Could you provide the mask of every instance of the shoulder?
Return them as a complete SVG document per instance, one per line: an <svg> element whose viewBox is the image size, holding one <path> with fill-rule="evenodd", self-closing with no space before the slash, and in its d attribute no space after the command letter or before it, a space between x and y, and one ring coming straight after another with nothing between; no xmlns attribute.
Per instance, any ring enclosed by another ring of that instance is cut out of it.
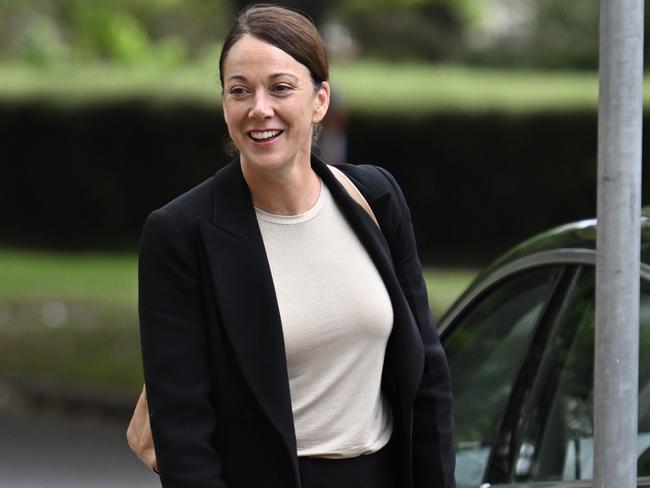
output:
<svg viewBox="0 0 650 488"><path fill-rule="evenodd" d="M174 198L159 208L153 211L152 214L162 213L171 215L173 218L182 222L190 221L195 222L198 216L211 221L214 208L216 195L218 191L222 191L239 178L241 180L241 172L238 160L232 160L230 163L223 166L218 171L195 186Z"/></svg>
<svg viewBox="0 0 650 488"><path fill-rule="evenodd" d="M390 244L398 241L405 230L409 229L411 218L409 208L403 193L395 179L389 171L379 166L371 164L354 165L350 164L334 165L348 176L366 199L376 216L384 233Z"/></svg>
<svg viewBox="0 0 650 488"><path fill-rule="evenodd" d="M194 187L176 197L157 210L162 210L181 220L198 216L209 216L212 206L214 182L214 176L211 176Z"/></svg>
<svg viewBox="0 0 650 488"><path fill-rule="evenodd" d="M364 195L369 200L376 198L386 193L394 193L401 197L401 190L395 179L389 171L377 165L371 164L337 164L336 167L348 176Z"/></svg>
<svg viewBox="0 0 650 488"><path fill-rule="evenodd" d="M190 189L184 192L150 213L146 218L144 226L145 230L149 227L166 227L171 229L176 233L182 235L191 235L195 230L197 218L201 217L207 220L211 218L213 206L215 179L218 173L209 177Z"/></svg>

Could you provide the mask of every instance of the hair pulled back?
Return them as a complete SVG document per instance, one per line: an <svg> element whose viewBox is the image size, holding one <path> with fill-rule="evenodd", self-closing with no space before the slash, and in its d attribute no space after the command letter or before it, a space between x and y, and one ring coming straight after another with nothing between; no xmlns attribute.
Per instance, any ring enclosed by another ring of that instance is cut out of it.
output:
<svg viewBox="0 0 650 488"><path fill-rule="evenodd" d="M225 39L219 61L219 74L222 87L224 82L223 73L224 63L231 48L242 36L249 35L268 43L280 49L308 68L314 83L318 85L329 78L329 70L327 53L323 40L311 19L298 11L270 4L253 4L240 12L234 24Z"/></svg>

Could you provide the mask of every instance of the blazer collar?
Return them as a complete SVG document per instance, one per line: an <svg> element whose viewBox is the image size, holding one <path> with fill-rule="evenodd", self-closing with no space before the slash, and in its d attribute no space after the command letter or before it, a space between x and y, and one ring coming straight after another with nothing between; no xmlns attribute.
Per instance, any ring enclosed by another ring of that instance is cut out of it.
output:
<svg viewBox="0 0 650 488"><path fill-rule="evenodd" d="M214 202L213 206L212 223L224 231L238 237L246 236L254 238L259 234L255 231L258 226L250 192L242 173L239 157L215 174ZM313 169L323 181L332 194L335 201L342 206L347 218L353 220L353 227L360 225L367 231L379 238L382 247L388 252L388 246L381 232L368 217L365 212L348 194L321 159L312 154L311 164ZM381 200L391 196L387 192L373 196L368 196L368 190L359 180L354 180L355 185L361 190L372 206L376 200Z"/></svg>

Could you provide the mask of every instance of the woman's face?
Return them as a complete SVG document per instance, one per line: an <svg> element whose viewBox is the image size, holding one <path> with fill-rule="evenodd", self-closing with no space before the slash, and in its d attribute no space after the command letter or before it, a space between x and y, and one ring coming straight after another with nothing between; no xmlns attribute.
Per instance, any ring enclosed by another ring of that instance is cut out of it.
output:
<svg viewBox="0 0 650 488"><path fill-rule="evenodd" d="M312 124L322 121L329 103L329 85L324 81L319 89L314 85L308 68L280 49L249 35L245 35L232 46L223 64L223 109L230 136L240 151L242 166L252 169L275 170L288 167L295 164L308 164L311 150Z"/></svg>

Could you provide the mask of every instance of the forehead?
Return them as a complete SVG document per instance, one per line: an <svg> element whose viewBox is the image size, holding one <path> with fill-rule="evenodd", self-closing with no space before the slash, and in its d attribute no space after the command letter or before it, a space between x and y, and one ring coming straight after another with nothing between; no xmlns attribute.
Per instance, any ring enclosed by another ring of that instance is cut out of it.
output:
<svg viewBox="0 0 650 488"><path fill-rule="evenodd" d="M226 82L230 76L243 76L247 78L255 76L267 77L277 73L284 72L292 74L298 77L310 76L309 70L286 52L266 42L249 35L245 35L232 45L224 62L224 78Z"/></svg>

